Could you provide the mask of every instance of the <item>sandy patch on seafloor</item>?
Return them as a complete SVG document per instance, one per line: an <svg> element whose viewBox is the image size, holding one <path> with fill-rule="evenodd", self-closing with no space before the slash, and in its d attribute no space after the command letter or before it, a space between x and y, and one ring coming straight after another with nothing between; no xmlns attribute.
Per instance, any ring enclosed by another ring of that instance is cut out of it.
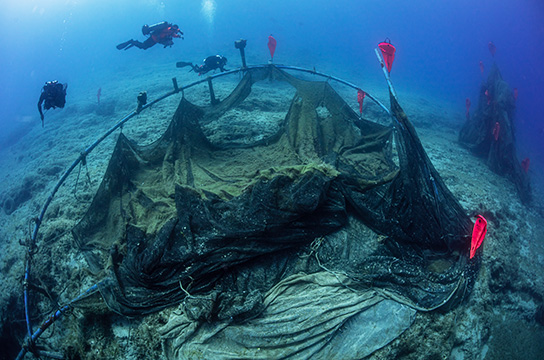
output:
<svg viewBox="0 0 544 360"><path fill-rule="evenodd" d="M479 160L457 144L457 136L463 114L443 104L436 104L416 95L400 93L400 102L415 125L430 158L450 189L470 214L483 213L489 220L489 231L483 247L482 267L473 291L467 301L448 313L419 314L413 326L390 345L372 355L372 359L414 358L451 358L455 359L492 358L504 348L510 350L524 346L525 359L531 359L531 350L537 355L544 343L543 327L536 322L544 294L544 223L541 211L542 198L537 197L533 209L521 205L511 182L494 174ZM151 73L143 69L129 79L114 77L102 87L102 107L97 106L95 96L72 96L66 109L46 114L46 127L42 130L38 124L16 143L2 151L0 163L0 201L23 201L10 215L0 210L0 245L3 251L0 256L0 317L23 325L22 283L25 249L19 242L28 238L32 224L62 173L77 158L78 154L135 107L138 91L147 90L150 100L171 90L171 77L176 76L180 85L195 81L195 75L164 66ZM33 272L41 274L38 286L49 289L59 303L65 303L93 283L81 254L76 253L71 243L70 230L86 211L100 183L118 134L119 129L89 155L86 166L76 170L59 190L46 214L41 230ZM163 313L131 322L109 314L111 329L102 328L96 321L86 323L91 330L82 328L80 314L59 322L53 337L42 341L54 347L62 342L62 335L82 342L97 354L111 354L108 349L119 348L118 359L158 356L161 352L155 330ZM139 115L124 126L123 133L140 144L148 144L163 135L181 96L175 95ZM244 133L237 138L259 136L257 132L243 132L245 126L251 125L264 131L273 131L274 124L243 109L224 118L232 123L228 129L218 129L215 135L226 134L229 129ZM277 120L288 110L274 111L275 105L289 100L292 94L281 85L277 90L266 92L268 104L266 110ZM187 99L201 104L209 101L207 83L187 92ZM238 78L234 76L216 84L216 97L223 98L234 87ZM53 306L43 299L37 306L44 317L34 319L33 324L39 324ZM379 108L365 101L365 112L379 114ZM513 324L519 337L510 336L504 322ZM383 88L376 92L381 99L387 99ZM387 117L380 116L380 122L388 122ZM350 90L343 90L350 96Z"/></svg>

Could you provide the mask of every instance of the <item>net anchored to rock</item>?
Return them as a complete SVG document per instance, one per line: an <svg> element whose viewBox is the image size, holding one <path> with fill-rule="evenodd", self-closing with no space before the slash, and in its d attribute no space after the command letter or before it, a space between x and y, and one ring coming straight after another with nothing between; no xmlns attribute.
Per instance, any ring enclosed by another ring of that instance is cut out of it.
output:
<svg viewBox="0 0 544 360"><path fill-rule="evenodd" d="M498 174L509 178L515 185L521 201L526 204L530 203L532 199L531 187L528 175L517 158L514 117L515 113L515 99L509 85L503 79L497 65L493 64L486 82L481 85L477 110L473 117L468 117L459 135L459 142L466 146L476 155L486 159L486 163L491 170Z"/></svg>

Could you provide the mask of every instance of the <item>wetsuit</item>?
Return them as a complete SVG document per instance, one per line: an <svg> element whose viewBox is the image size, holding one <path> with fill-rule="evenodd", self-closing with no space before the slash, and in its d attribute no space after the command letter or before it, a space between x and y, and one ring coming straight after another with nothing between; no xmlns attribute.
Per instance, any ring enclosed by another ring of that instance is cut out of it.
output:
<svg viewBox="0 0 544 360"><path fill-rule="evenodd" d="M142 43L142 42L132 39L126 42L116 45L119 50L123 49L126 50L134 46L141 49L147 49L153 46L158 43L162 44L165 47L173 45L173 38L181 38L182 33L178 27L174 25L171 25L163 29L152 32L150 37Z"/></svg>
<svg viewBox="0 0 544 360"><path fill-rule="evenodd" d="M204 59L204 64L199 66L193 64L193 70L201 75L213 70L220 69L221 72L228 71L224 67L227 62L227 58L220 55L216 55L214 56L210 56Z"/></svg>
<svg viewBox="0 0 544 360"><path fill-rule="evenodd" d="M42 103L44 109L47 110L58 107L60 108L64 108L66 101L66 94L67 84L62 84L55 81L50 81L45 84L42 90L38 103L38 108L40 116L42 123L42 128L44 125L44 115L42 109Z"/></svg>

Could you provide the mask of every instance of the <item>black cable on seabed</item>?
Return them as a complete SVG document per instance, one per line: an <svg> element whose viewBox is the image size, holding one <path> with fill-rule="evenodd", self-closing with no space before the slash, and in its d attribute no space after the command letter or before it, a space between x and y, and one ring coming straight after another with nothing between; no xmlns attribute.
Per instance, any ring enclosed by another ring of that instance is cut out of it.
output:
<svg viewBox="0 0 544 360"><path fill-rule="evenodd" d="M48 328L58 319L71 308L73 304L89 296L90 296L98 291L98 284L95 284L87 290L75 298L66 305L59 309L48 318L44 321L37 331L28 338L19 353L16 359L19 360L23 359L26 353L30 351L36 355L41 355L56 358L55 354L42 352L38 350L34 349L36 340L42 335L44 331Z"/></svg>

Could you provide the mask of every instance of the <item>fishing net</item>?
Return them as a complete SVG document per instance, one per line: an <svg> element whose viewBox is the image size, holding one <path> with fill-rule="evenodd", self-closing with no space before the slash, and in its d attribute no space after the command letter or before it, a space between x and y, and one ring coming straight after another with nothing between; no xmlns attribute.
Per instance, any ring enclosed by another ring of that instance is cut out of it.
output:
<svg viewBox="0 0 544 360"><path fill-rule="evenodd" d="M530 203L532 196L528 174L522 167L516 155L516 146L514 117L515 113L515 100L508 84L503 79L497 65L493 64L486 82L481 85L478 106L474 116L467 119L459 135L459 141L471 150L475 155L485 158L490 169L498 174L508 177L515 185L518 193L523 203Z"/></svg>
<svg viewBox="0 0 544 360"><path fill-rule="evenodd" d="M328 82L302 80L273 66L249 70L229 96L216 105L196 106L183 97L164 136L149 146L140 146L120 135L103 180L86 215L73 230L76 245L84 253L90 269L101 279L100 292L111 310L127 316L145 315L173 305L179 306L161 332L165 340L165 350L169 358L280 358L292 356L319 358L361 358L396 338L412 323L416 309L433 310L463 295L472 274L467 259L472 223L431 164L413 128L395 98L391 97L395 129L359 117ZM248 143L216 138L211 141L203 126L237 110L251 93L253 84L259 81L267 86L286 81L296 90L288 111L276 132Z"/></svg>

